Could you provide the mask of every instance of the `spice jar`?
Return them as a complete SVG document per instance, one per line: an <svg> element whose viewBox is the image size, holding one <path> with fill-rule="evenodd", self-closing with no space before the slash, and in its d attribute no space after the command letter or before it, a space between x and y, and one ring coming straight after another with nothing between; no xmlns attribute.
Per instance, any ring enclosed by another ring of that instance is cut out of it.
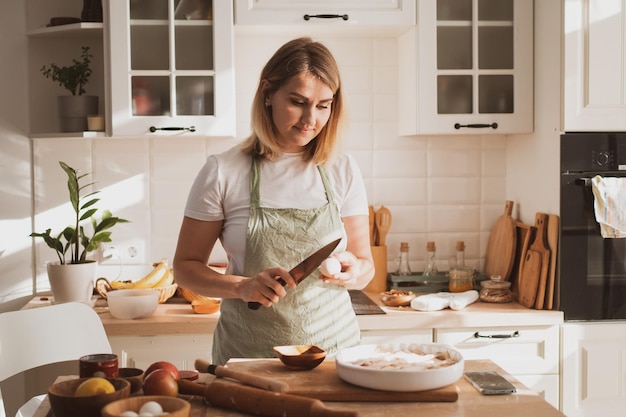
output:
<svg viewBox="0 0 626 417"><path fill-rule="evenodd" d="M474 279L475 271L473 268L463 267L457 267L449 270L449 291L455 293L468 291L474 289Z"/></svg>
<svg viewBox="0 0 626 417"><path fill-rule="evenodd" d="M495 303L507 303L512 301L512 294L510 288L511 283L507 281L503 281L500 275L491 275L490 280L482 281L481 284L482 288L479 293L479 299L484 302Z"/></svg>

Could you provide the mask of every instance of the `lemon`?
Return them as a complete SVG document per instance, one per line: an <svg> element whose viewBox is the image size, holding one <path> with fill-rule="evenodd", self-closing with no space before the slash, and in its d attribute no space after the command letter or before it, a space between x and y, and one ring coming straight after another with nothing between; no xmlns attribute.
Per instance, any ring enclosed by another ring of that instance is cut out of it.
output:
<svg viewBox="0 0 626 417"><path fill-rule="evenodd" d="M76 390L74 395L77 397L82 397L98 395L102 394L106 394L115 392L115 388L111 382L104 378L100 377L93 377L86 380L79 385Z"/></svg>

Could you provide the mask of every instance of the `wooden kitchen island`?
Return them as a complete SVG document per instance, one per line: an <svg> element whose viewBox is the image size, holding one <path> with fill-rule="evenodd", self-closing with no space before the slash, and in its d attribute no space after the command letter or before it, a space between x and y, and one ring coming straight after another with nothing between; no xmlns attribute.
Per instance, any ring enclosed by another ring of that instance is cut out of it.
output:
<svg viewBox="0 0 626 417"><path fill-rule="evenodd" d="M513 394L485 396L481 394L463 378L459 379L454 385L458 393L458 401L451 402L325 402L326 406L331 409L350 410L357 411L359 416L367 417L412 416L417 415L443 417L528 417L564 417L564 415L546 402L537 394L526 387L491 361L484 361L472 360L465 363L465 371L480 370L496 370L516 386L517 392ZM215 408L209 405L200 397L182 396L192 403L191 417L229 417L248 416L252 415L230 410ZM50 408L46 398L33 417L46 417ZM307 378L307 372L316 372L312 371L291 371L294 377L306 384ZM201 374L201 381L209 383L215 378L208 374ZM276 359L268 359L269 362L279 361ZM236 363L230 365L235 369Z"/></svg>

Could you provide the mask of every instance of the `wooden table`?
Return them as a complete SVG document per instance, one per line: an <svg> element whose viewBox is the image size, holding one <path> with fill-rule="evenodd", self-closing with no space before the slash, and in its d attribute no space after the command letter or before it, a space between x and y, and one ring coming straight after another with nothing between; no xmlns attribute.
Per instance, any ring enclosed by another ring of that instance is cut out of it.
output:
<svg viewBox="0 0 626 417"><path fill-rule="evenodd" d="M564 415L545 401L537 394L524 386L491 361L484 361L468 360L465 364L465 371L486 370L493 370L497 371L516 386L517 392L513 394L488 396L482 395L463 378L455 383L459 394L458 400L454 402L328 402L324 403L330 408L353 410L358 411L359 416L368 417L426 415L441 417L499 417L503 416L512 417L564 417ZM239 417L249 415L234 411L222 409L218 409L206 404L203 398L187 396L192 405L190 417ZM50 409L49 402L46 398L33 417L47 417ZM201 378L207 382L211 381L214 377L208 374L201 374ZM277 361L277 359L268 359L268 361Z"/></svg>

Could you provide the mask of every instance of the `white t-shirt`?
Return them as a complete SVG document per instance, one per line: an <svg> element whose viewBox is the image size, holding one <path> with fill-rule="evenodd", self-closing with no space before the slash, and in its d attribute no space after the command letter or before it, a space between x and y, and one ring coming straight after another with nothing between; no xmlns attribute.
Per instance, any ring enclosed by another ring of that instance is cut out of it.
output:
<svg viewBox="0 0 626 417"><path fill-rule="evenodd" d="M204 221L217 221L224 220L221 242L229 257L229 272L241 275L244 265L247 228L250 204L250 182L251 156L241 152L240 144L223 153L209 156L204 166L197 176L190 191L184 213L187 217ZM302 161L301 153L287 153L273 161L263 160L260 165L260 203L262 207L307 209L319 207L328 202L318 168L314 163ZM360 215L368 215L368 204L363 180L358 166L352 157L342 153L324 166L330 182L341 217Z"/></svg>

